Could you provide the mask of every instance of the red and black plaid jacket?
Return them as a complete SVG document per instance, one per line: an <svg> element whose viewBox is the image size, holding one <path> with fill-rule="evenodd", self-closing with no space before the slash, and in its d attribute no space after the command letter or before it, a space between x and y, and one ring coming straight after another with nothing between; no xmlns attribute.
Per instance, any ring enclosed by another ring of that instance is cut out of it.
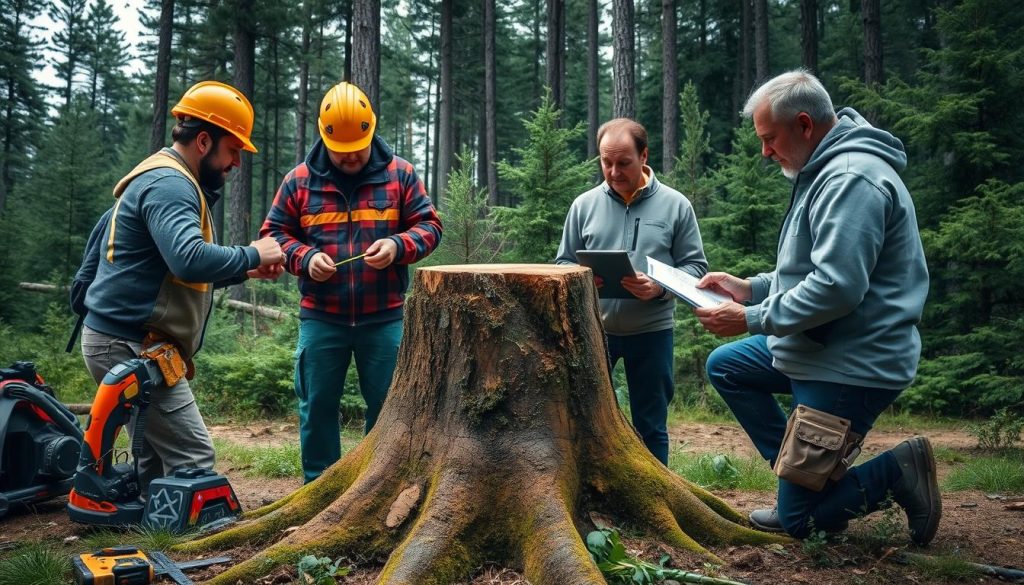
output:
<svg viewBox="0 0 1024 585"><path fill-rule="evenodd" d="M349 325L387 322L401 318L405 293L409 283L408 265L426 257L440 243L442 228L440 219L412 165L394 154L382 139L374 137L370 160L357 176L344 176L331 162L322 141L318 139L305 159L284 178L260 232L261 237L272 236L281 244L286 258L286 269L299 277L299 287L302 294L300 316ZM323 252L338 261L363 253L375 240L389 237L398 244L396 260L383 270L374 269L360 260L341 265L333 276L323 283L308 277L307 266L316 252Z"/></svg>

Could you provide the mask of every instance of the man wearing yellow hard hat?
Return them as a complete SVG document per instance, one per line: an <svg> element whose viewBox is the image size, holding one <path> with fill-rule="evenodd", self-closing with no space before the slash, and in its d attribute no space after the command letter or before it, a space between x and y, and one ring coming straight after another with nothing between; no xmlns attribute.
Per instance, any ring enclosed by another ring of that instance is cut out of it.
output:
<svg viewBox="0 0 1024 585"><path fill-rule="evenodd" d="M114 186L115 204L103 215L90 236L82 264L72 285L72 309L84 318L82 353L90 373L98 384L110 368L158 343L171 343L190 373L165 391L152 393L139 469L143 495L151 481L183 466L213 468L215 451L189 385L192 357L200 348L211 308L213 287L240 282L247 277L276 278L282 271L283 253L274 238L263 238L245 246L222 246L215 243L211 209L228 173L239 164L240 150L257 151L250 138L254 119L253 109L246 97L233 87L213 81L203 81L190 88L171 111L178 121L172 130L173 145L146 158Z"/></svg>
<svg viewBox="0 0 1024 585"><path fill-rule="evenodd" d="M295 390L299 400L301 454L305 481L312 481L340 457L338 412L349 364L354 356L362 395L366 402L365 432L373 428L391 382L401 337L404 299L409 280L408 265L425 257L439 245L442 224L412 164L396 155L375 131L377 121L372 105L361 89L344 81L328 90L319 108L318 123L320 136L303 161L284 178L259 235L275 237L285 253L285 269L298 276L301 294L300 331L295 357Z"/></svg>

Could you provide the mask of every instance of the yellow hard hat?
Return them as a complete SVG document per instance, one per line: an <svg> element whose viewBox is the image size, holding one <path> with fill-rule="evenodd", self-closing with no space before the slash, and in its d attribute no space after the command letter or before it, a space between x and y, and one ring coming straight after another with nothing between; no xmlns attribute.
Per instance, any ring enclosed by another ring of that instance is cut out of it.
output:
<svg viewBox="0 0 1024 585"><path fill-rule="evenodd" d="M376 125L376 118L368 98L362 90L349 82L341 82L328 91L321 102L318 119L319 132L327 148L332 151L345 153L363 150L371 143Z"/></svg>
<svg viewBox="0 0 1024 585"><path fill-rule="evenodd" d="M179 118L190 117L206 121L224 129L239 139L243 144L243 149L254 153L258 152L250 139L254 123L254 110L247 98L240 91L229 85L214 81L204 81L196 84L186 91L177 104L172 108L171 114Z"/></svg>

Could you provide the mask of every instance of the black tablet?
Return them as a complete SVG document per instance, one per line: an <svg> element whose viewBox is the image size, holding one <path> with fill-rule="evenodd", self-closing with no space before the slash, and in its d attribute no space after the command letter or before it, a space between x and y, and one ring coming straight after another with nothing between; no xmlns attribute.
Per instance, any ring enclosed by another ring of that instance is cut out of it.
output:
<svg viewBox="0 0 1024 585"><path fill-rule="evenodd" d="M603 279L603 285L598 289L600 298L637 298L621 286L621 279L626 276L635 276L635 271L626 252L622 250L577 250L576 255L579 265L590 267L595 274Z"/></svg>

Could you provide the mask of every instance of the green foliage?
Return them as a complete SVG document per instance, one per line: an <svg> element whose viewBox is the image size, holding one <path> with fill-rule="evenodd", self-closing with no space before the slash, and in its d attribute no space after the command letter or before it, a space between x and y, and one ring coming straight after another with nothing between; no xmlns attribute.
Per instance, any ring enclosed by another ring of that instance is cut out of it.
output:
<svg viewBox="0 0 1024 585"><path fill-rule="evenodd" d="M444 227L444 235L438 249L427 258L430 264L464 264L489 263L496 258L502 247L502 242L498 234L494 219L488 206L486 189L477 189L473 180L474 156L465 148L459 156L460 163L457 169L449 175L446 194L441 214Z"/></svg>
<svg viewBox="0 0 1024 585"><path fill-rule="evenodd" d="M697 454L674 451L670 454L669 469L690 481L710 490L729 489L738 489L756 491L774 491L777 487L777 479L763 459L755 455L736 460L724 454Z"/></svg>
<svg viewBox="0 0 1024 585"><path fill-rule="evenodd" d="M1012 450L1003 454L992 456L972 458L962 466L955 467L947 477L943 484L943 488L949 491L978 490L990 493L1019 494L1024 494L1024 453L1019 450Z"/></svg>
<svg viewBox="0 0 1024 585"><path fill-rule="evenodd" d="M200 352L196 357L197 376L194 382L197 399L203 406L204 412L245 417L269 417L292 411L294 407L293 348L292 343L284 344L272 337L262 336L258 337L241 337L231 353Z"/></svg>
<svg viewBox="0 0 1024 585"><path fill-rule="evenodd" d="M829 549L828 534L822 530L813 531L801 541L801 549L804 555L809 558L814 566L821 567L826 567L834 564L833 558Z"/></svg>
<svg viewBox="0 0 1024 585"><path fill-rule="evenodd" d="M978 568L971 563L957 556L947 554L935 556L923 555L914 555L909 558L914 567L927 579L939 582L962 582L977 581L982 575Z"/></svg>
<svg viewBox="0 0 1024 585"><path fill-rule="evenodd" d="M570 129L559 127L560 113L552 103L549 92L531 118L522 120L530 135L526 146L514 149L517 162L505 160L498 163L499 175L508 182L512 190L520 199L518 207L501 207L495 209L496 219L509 246L506 256L508 261L519 262L550 263L554 260L560 240L565 217L573 199L587 189L594 172L592 161L581 161L568 147L569 141L583 134L584 128L581 123Z"/></svg>
<svg viewBox="0 0 1024 585"><path fill-rule="evenodd" d="M698 218L703 218L708 208L714 187L706 178L706 163L712 152L710 144L710 136L707 130L710 114L706 111L701 110L696 89L692 81L688 81L679 97L680 117L683 129L679 155L675 163L670 183L690 200Z"/></svg>
<svg viewBox="0 0 1024 585"><path fill-rule="evenodd" d="M902 508L895 504L890 496L880 504L881 514L868 521L855 524L850 532L850 536L865 554L875 555L883 552L891 547L902 544L906 537L906 522Z"/></svg>
<svg viewBox="0 0 1024 585"><path fill-rule="evenodd" d="M978 447L985 449L994 449L1013 448L1021 439L1021 434L1024 429L1024 418L1006 408L1001 408L992 417L985 422L968 425L968 432L978 440Z"/></svg>
<svg viewBox="0 0 1024 585"><path fill-rule="evenodd" d="M586 538L586 546L593 560L611 585L644 585L664 582L669 579L686 583L705 583L711 585L737 585L736 582L720 578L710 577L696 573L679 570L666 566L670 559L667 554L663 554L657 565L629 555L621 541L617 531L613 529L599 529L589 533Z"/></svg>
<svg viewBox="0 0 1024 585"><path fill-rule="evenodd" d="M71 570L71 564L68 554L58 552L53 549L40 545L31 545L17 550L8 558L0 560L0 585L63 585L68 582Z"/></svg>
<svg viewBox="0 0 1024 585"><path fill-rule="evenodd" d="M156 529L139 526L133 526L129 530L103 529L94 530L83 536L79 544L81 549L91 551L122 545L132 545L142 551L155 550L165 551L174 545L187 540L191 538L192 534L177 534L165 529Z"/></svg>
<svg viewBox="0 0 1024 585"><path fill-rule="evenodd" d="M336 583L335 577L346 576L350 571L350 567L340 567L343 558L333 561L328 557L317 557L313 555L306 555L299 560L297 567L299 581L304 585L332 585Z"/></svg>

